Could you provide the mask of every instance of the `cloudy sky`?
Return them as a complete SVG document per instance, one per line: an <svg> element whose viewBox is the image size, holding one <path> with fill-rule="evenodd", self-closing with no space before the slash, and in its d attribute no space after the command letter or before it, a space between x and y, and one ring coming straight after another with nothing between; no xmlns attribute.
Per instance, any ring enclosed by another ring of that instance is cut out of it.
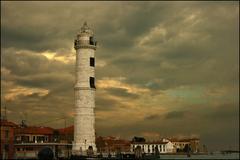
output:
<svg viewBox="0 0 240 160"><path fill-rule="evenodd" d="M1 2L1 107L6 106L8 119L18 123L24 118L29 125L44 125L54 127L64 127L64 117L66 117L66 125L72 125L74 112L74 92L73 88L75 79L74 74L75 53L72 42L85 20L94 31L99 45L96 54L96 127L97 135L111 135L129 139L134 136L143 136L149 139L172 136L200 136L202 143L212 149L233 148L239 146L239 53L239 7L237 2Z"/></svg>

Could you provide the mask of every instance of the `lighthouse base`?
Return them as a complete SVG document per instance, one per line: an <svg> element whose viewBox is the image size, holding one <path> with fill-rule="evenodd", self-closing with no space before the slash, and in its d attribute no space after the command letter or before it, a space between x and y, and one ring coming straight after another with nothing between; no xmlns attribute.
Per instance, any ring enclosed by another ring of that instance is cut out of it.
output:
<svg viewBox="0 0 240 160"><path fill-rule="evenodd" d="M79 155L88 156L92 156L97 154L97 149L95 144L89 144L77 143L73 143L72 154L73 155Z"/></svg>

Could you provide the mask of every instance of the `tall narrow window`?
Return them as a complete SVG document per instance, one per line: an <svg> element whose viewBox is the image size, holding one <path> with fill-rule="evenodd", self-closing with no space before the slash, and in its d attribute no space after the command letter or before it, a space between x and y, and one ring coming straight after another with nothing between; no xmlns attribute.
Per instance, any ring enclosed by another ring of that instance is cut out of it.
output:
<svg viewBox="0 0 240 160"><path fill-rule="evenodd" d="M90 37L89 41L90 45L94 45L94 38L92 37Z"/></svg>
<svg viewBox="0 0 240 160"><path fill-rule="evenodd" d="M95 65L95 59L92 57L90 57L90 66L94 67Z"/></svg>
<svg viewBox="0 0 240 160"><path fill-rule="evenodd" d="M90 87L92 88L96 88L95 85L95 81L94 77L90 77Z"/></svg>

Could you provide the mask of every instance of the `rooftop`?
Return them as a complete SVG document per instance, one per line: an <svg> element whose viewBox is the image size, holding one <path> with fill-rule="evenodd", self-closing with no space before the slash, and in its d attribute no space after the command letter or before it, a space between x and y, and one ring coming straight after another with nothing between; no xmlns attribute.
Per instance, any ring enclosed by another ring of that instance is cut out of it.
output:
<svg viewBox="0 0 240 160"><path fill-rule="evenodd" d="M153 142L147 141L149 142L132 142L132 144L167 144L169 142L157 141L151 141Z"/></svg>
<svg viewBox="0 0 240 160"><path fill-rule="evenodd" d="M1 119L0 121L0 125L3 126L17 127L17 124L14 123L6 120L5 119Z"/></svg>
<svg viewBox="0 0 240 160"><path fill-rule="evenodd" d="M37 134L48 135L53 134L54 129L49 127L44 127L32 126L28 126L26 127L18 127L15 131L16 134Z"/></svg>
<svg viewBox="0 0 240 160"><path fill-rule="evenodd" d="M172 142L186 142L195 141L199 141L199 138L170 138L168 139Z"/></svg>
<svg viewBox="0 0 240 160"><path fill-rule="evenodd" d="M64 128L57 129L59 132L59 134L73 134L74 132L74 127L72 124L71 126Z"/></svg>

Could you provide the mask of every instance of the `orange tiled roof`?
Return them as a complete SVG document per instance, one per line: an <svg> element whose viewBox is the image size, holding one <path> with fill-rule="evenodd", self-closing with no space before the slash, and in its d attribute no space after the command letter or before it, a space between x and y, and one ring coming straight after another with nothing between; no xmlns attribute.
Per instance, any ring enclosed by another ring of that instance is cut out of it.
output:
<svg viewBox="0 0 240 160"><path fill-rule="evenodd" d="M71 126L64 128L56 129L58 130L60 134L73 134L74 132L74 127L72 124Z"/></svg>
<svg viewBox="0 0 240 160"><path fill-rule="evenodd" d="M183 138L181 139L173 138L168 139L172 142L188 142L196 140L199 140L199 138Z"/></svg>
<svg viewBox="0 0 240 160"><path fill-rule="evenodd" d="M167 144L169 142L156 141L152 141L154 142L132 142L132 144Z"/></svg>
<svg viewBox="0 0 240 160"><path fill-rule="evenodd" d="M6 120L2 120L1 118L0 123L1 126L6 126L17 127L17 124L14 123Z"/></svg>
<svg viewBox="0 0 240 160"><path fill-rule="evenodd" d="M54 129L53 129L49 127L41 127L33 126L30 126L26 127L18 127L15 131L16 134L39 134L48 135L53 134Z"/></svg>
<svg viewBox="0 0 240 160"><path fill-rule="evenodd" d="M118 146L116 145L121 145L130 146L130 141L122 139L118 139L114 137L110 136L108 137L104 137L100 136L96 138L97 143L98 142L102 141L105 145L111 145L109 146L114 145Z"/></svg>

